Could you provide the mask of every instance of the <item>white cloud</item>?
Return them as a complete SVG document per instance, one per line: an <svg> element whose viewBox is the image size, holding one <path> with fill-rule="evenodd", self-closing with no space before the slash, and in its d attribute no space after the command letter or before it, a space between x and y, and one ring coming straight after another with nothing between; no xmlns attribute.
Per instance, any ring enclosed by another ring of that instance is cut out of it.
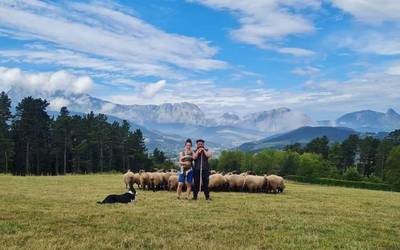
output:
<svg viewBox="0 0 400 250"><path fill-rule="evenodd" d="M386 21L400 21L400 1L396 0L331 0L333 5L354 16L358 20L363 22L372 23L380 23Z"/></svg>
<svg viewBox="0 0 400 250"><path fill-rule="evenodd" d="M285 54L289 54L298 57L307 57L314 56L316 53L313 51L305 49L299 48L286 47L284 48L280 48L276 51Z"/></svg>
<svg viewBox="0 0 400 250"><path fill-rule="evenodd" d="M65 2L61 4L22 0L17 2L0 2L0 32L15 39L27 39L42 42L39 48L32 48L27 51L10 51L9 56L34 62L36 59L48 63L56 62L60 65L80 68L93 66L95 70L113 71L114 69L133 75L140 75L160 77L175 77L177 69L191 71L203 71L225 68L227 63L213 58L217 54L217 49L204 40L176 34L167 33L141 20L135 16L112 5L106 6L95 3L90 4ZM8 52L2 50L3 54Z"/></svg>
<svg viewBox="0 0 400 250"><path fill-rule="evenodd" d="M144 86L144 90L143 94L147 97L153 97L164 88L165 88L166 84L166 82L165 80L161 80L153 84L146 84L148 85Z"/></svg>
<svg viewBox="0 0 400 250"><path fill-rule="evenodd" d="M265 82L262 80L259 79L257 80L256 81L257 86L261 87L265 85Z"/></svg>
<svg viewBox="0 0 400 250"><path fill-rule="evenodd" d="M314 76L320 73L321 70L318 68L310 66L306 66L304 67L297 67L292 70L291 73L296 75L305 76Z"/></svg>
<svg viewBox="0 0 400 250"><path fill-rule="evenodd" d="M338 46L348 48L354 51L358 52L367 53L371 53L384 56L393 55L400 55L400 34L397 32L366 31L365 31L361 32L354 32L351 34L340 34L331 41Z"/></svg>
<svg viewBox="0 0 400 250"><path fill-rule="evenodd" d="M396 63L396 64L391 65L386 71L387 74L392 75L396 75L400 76L400 63Z"/></svg>
<svg viewBox="0 0 400 250"><path fill-rule="evenodd" d="M63 107L67 107L70 103L67 99L60 97L56 97L50 101L49 108L52 110L59 110Z"/></svg>
<svg viewBox="0 0 400 250"><path fill-rule="evenodd" d="M101 108L99 112L100 113L106 114L111 112L116 106L115 104L111 103L105 103Z"/></svg>
<svg viewBox="0 0 400 250"><path fill-rule="evenodd" d="M88 76L77 76L62 70L54 72L38 73L33 73L25 72L18 68L10 68L0 67L0 89L5 90L9 90L12 86L25 91L28 93L42 92L43 93L52 94L58 91L62 91L66 93L79 94L88 92L93 87L93 80Z"/></svg>
<svg viewBox="0 0 400 250"><path fill-rule="evenodd" d="M270 48L276 41L291 35L305 34L314 32L315 28L312 22L300 13L306 9L308 10L320 8L320 0L290 0L286 1L274 0L256 0L248 1L226 0L193 0L190 2L196 2L215 9L230 11L236 17L241 26L237 29L231 31L231 35L235 40L249 44L255 45L261 48Z"/></svg>

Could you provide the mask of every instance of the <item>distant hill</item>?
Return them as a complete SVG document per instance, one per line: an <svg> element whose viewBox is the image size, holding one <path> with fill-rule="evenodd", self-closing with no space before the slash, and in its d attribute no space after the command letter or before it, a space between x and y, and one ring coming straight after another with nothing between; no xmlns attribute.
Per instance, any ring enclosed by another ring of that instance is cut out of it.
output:
<svg viewBox="0 0 400 250"><path fill-rule="evenodd" d="M215 119L216 125L234 126L253 130L257 130L264 133L264 135L268 135L290 131L297 128L304 126L310 126L315 125L312 118L298 111L295 111L288 108L283 107L265 111L246 114L241 117L235 114L231 113L225 113L220 117Z"/></svg>
<svg viewBox="0 0 400 250"><path fill-rule="evenodd" d="M395 130L400 128L400 115L396 111L392 109L388 109L386 113L369 110L365 110L349 113L339 117L336 121L337 126L341 126L348 127L361 132L387 132Z"/></svg>
<svg viewBox="0 0 400 250"><path fill-rule="evenodd" d="M302 127L283 134L275 135L258 141L246 143L242 144L238 149L245 151L258 151L267 148L282 148L286 145L296 143L307 143L313 139L317 137L327 136L331 142L333 141L338 142L342 141L352 134L358 134L355 130L349 128L341 127L313 127L305 126L307 127Z"/></svg>
<svg viewBox="0 0 400 250"><path fill-rule="evenodd" d="M222 146L224 148L229 148L234 147L240 145L244 142L249 141L253 141L265 137L265 134L259 131L244 128L240 128L235 126L206 126L183 124L149 124L145 127L152 130L162 131L163 132L171 135L175 134L184 137L195 139L201 138L205 140L210 147L210 143L218 144L218 146ZM216 144L213 148L215 149Z"/></svg>

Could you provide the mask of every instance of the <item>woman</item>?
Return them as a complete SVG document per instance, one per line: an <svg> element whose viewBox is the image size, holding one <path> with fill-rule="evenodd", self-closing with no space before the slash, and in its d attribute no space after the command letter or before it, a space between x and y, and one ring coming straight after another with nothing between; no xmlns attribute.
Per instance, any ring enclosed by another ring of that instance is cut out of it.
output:
<svg viewBox="0 0 400 250"><path fill-rule="evenodd" d="M182 188L184 184L186 184L187 190L187 197L189 200L190 196L191 189L193 178L193 172L192 168L193 156L192 143L191 139L187 139L185 143L185 145L184 149L179 155L179 163L181 167L181 170L179 174L178 182L177 195L177 199L180 199L180 196L182 192Z"/></svg>

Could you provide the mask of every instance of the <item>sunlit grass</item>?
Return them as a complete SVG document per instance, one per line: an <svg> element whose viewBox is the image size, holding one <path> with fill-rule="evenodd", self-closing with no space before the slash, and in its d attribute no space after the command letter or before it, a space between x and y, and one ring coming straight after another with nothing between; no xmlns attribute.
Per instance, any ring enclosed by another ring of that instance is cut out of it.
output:
<svg viewBox="0 0 400 250"><path fill-rule="evenodd" d="M213 200L210 204L205 201L203 195L199 201L176 200L174 192L160 192L138 191L138 202L134 205L99 205L95 202L103 199L107 194L124 192L121 175L99 175L52 177L17 177L0 175L0 249L113 249L118 248L139 249L171 248L224 249L280 249L284 248L303 249L339 248L354 249L400 249L400 193L289 183L284 194L212 193Z"/></svg>

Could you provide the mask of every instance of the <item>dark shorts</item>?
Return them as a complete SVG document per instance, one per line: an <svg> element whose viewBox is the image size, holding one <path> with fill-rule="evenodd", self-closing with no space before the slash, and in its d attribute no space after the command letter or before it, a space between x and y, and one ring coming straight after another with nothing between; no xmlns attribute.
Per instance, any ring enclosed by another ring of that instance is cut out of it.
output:
<svg viewBox="0 0 400 250"><path fill-rule="evenodd" d="M190 170L186 172L186 182L188 183L192 183L193 181L193 169L190 169ZM185 183L185 178L183 173L180 173L178 178L178 182L181 183Z"/></svg>

